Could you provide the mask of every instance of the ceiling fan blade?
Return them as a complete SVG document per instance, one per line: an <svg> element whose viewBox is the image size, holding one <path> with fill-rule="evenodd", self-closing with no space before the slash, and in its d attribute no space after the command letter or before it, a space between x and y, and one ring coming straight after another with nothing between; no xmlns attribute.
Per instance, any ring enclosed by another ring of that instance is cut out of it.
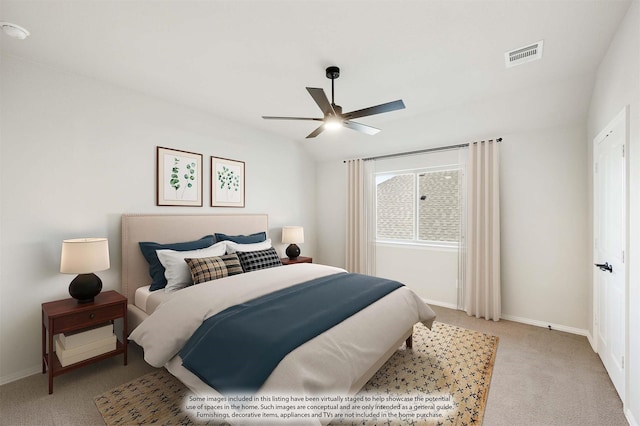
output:
<svg viewBox="0 0 640 426"><path fill-rule="evenodd" d="M307 136L305 137L308 138L314 138L324 131L324 124L323 124L320 126Z"/></svg>
<svg viewBox="0 0 640 426"><path fill-rule="evenodd" d="M320 108L324 115L335 115L335 112L324 91L322 88L314 88L306 87L307 90Z"/></svg>
<svg viewBox="0 0 640 426"><path fill-rule="evenodd" d="M344 120L343 124L344 126L353 130L355 130L369 135L373 135L377 134L381 130L374 127L351 121Z"/></svg>
<svg viewBox="0 0 640 426"><path fill-rule="evenodd" d="M343 114L343 119L350 119L373 115L402 109L406 108L402 100L397 100L395 101L386 103L375 106L370 107L355 111L350 112Z"/></svg>
<svg viewBox="0 0 640 426"><path fill-rule="evenodd" d="M269 116L262 116L263 119L285 120L295 120L316 121L323 121L323 119L321 118L315 118L295 117L289 117Z"/></svg>

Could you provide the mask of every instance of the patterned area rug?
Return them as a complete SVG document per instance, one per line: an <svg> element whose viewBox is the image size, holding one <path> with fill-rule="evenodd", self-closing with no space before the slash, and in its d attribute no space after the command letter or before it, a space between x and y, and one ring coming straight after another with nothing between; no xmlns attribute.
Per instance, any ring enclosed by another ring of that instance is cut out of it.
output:
<svg viewBox="0 0 640 426"><path fill-rule="evenodd" d="M431 332L421 324L414 326L412 350L402 349L396 352L360 392L361 395L383 395L414 396L413 403L407 404L408 413L415 412L415 418L395 417L390 419L374 418L356 422L343 419L332 421L333 425L478 425L482 423L498 342L498 337L438 322L434 322ZM415 395L422 395L416 401Z"/></svg>
<svg viewBox="0 0 640 426"><path fill-rule="evenodd" d="M331 423L335 425L478 425L482 422L498 341L497 337L441 323L435 322L431 331L419 323L414 327L413 348L408 350L404 347L398 350L358 394L364 400L380 401L381 406L390 408L373 410L383 414L378 417L369 416L365 419L346 416ZM119 425L142 424L184 425L199 424L182 411L183 401L188 392L185 386L166 371L162 369L120 386L94 398L95 403L107 425Z"/></svg>

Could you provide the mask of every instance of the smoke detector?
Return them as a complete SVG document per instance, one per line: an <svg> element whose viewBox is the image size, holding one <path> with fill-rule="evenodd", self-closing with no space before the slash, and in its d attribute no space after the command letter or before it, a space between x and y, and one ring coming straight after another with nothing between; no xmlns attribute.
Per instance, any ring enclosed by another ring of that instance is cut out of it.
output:
<svg viewBox="0 0 640 426"><path fill-rule="evenodd" d="M505 59L505 64L506 68L508 68L523 64L529 62L541 59L543 50L543 40L538 41L538 42L512 50L504 53Z"/></svg>
<svg viewBox="0 0 640 426"><path fill-rule="evenodd" d="M12 23L6 22L0 22L0 27L10 37L22 40L26 38L26 37L30 35L29 31L24 28Z"/></svg>

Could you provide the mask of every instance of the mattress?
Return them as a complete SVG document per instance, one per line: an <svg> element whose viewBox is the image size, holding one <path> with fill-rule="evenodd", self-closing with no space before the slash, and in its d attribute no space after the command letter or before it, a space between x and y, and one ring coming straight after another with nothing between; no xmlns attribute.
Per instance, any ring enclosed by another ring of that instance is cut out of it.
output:
<svg viewBox="0 0 640 426"><path fill-rule="evenodd" d="M174 293L168 293L162 290L150 291L150 285L137 288L134 300L135 306L140 309L148 315L151 315L160 304L171 298Z"/></svg>

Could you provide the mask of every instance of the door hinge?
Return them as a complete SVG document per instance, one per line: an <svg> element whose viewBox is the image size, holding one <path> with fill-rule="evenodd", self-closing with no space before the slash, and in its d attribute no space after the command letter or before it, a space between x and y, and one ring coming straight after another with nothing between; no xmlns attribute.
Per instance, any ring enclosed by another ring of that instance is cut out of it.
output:
<svg viewBox="0 0 640 426"><path fill-rule="evenodd" d="M625 157L625 145L622 145L622 157Z"/></svg>
<svg viewBox="0 0 640 426"><path fill-rule="evenodd" d="M598 173L598 163L595 163L594 168L594 173Z"/></svg>
<svg viewBox="0 0 640 426"><path fill-rule="evenodd" d="M624 362L625 360L623 355L621 358L621 368L624 369Z"/></svg>
<svg viewBox="0 0 640 426"><path fill-rule="evenodd" d="M626 262L625 261L625 252L623 249L621 255L622 263Z"/></svg>

